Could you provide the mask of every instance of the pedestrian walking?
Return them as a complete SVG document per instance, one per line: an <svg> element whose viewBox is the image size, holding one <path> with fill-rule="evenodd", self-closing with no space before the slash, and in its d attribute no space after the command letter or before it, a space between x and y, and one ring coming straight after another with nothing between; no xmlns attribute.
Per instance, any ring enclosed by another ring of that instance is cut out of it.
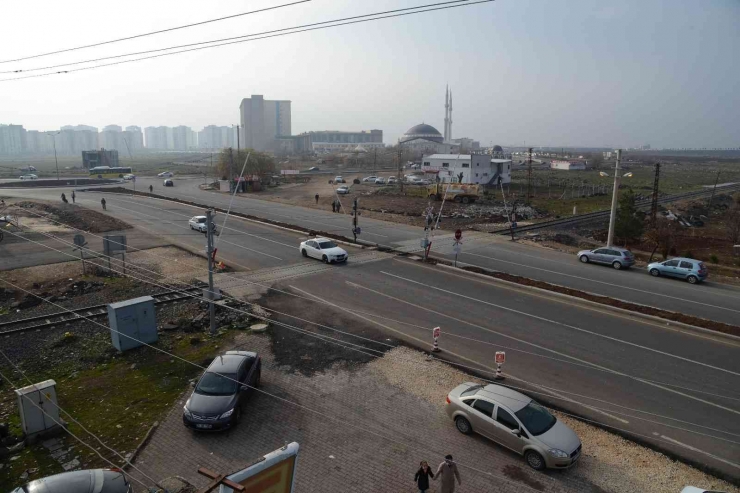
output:
<svg viewBox="0 0 740 493"><path fill-rule="evenodd" d="M332 203L332 212L336 212L336 200L333 200Z"/></svg>
<svg viewBox="0 0 740 493"><path fill-rule="evenodd" d="M105 198L101 198L101 203L103 210L107 210L106 207L106 202Z"/></svg>
<svg viewBox="0 0 740 493"><path fill-rule="evenodd" d="M75 203L76 195L74 189L71 194L71 196L73 204Z"/></svg>
<svg viewBox="0 0 740 493"><path fill-rule="evenodd" d="M317 205L319 201L319 195L317 192L315 195L315 201Z"/></svg>
<svg viewBox="0 0 740 493"><path fill-rule="evenodd" d="M422 493L426 492L429 488L429 478L434 479L434 475L431 470L431 469L426 461L421 461L419 470L416 472L414 480L415 481L420 492Z"/></svg>
<svg viewBox="0 0 740 493"><path fill-rule="evenodd" d="M150 185L149 188L150 193L153 193L153 185Z"/></svg>
<svg viewBox="0 0 740 493"><path fill-rule="evenodd" d="M61 194L61 199L65 204L69 202L68 201L64 193Z"/></svg>
<svg viewBox="0 0 740 493"><path fill-rule="evenodd" d="M441 478L441 493L454 493L455 489L455 479L457 479L457 483L461 486L461 479L456 464L453 460L452 455L445 455L445 461L441 463L433 477L435 481L439 478Z"/></svg>
<svg viewBox="0 0 740 493"><path fill-rule="evenodd" d="M336 201L336 211L338 214L341 210L341 203L338 198Z"/></svg>

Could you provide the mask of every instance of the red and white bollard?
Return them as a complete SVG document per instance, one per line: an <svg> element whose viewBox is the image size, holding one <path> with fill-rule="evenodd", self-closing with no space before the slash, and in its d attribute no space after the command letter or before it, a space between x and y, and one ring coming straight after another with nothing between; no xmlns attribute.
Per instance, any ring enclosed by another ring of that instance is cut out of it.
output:
<svg viewBox="0 0 740 493"><path fill-rule="evenodd" d="M440 327L435 327L433 330L433 346L431 350L433 352L438 352L442 351L439 348L438 343L438 339L440 335L441 330Z"/></svg>
<svg viewBox="0 0 740 493"><path fill-rule="evenodd" d="M495 354L495 362L497 366L495 376L495 380L502 380L505 378L502 372L502 366L505 361L505 352L501 351L497 351Z"/></svg>

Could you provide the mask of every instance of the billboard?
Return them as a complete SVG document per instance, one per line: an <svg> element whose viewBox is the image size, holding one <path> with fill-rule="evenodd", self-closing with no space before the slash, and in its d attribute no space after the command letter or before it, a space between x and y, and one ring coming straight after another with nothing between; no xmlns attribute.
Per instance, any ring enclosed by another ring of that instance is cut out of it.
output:
<svg viewBox="0 0 740 493"><path fill-rule="evenodd" d="M293 489L295 470L299 446L298 442L293 442L262 457L247 467L228 476L227 479L245 487L241 493L291 493ZM234 493L234 489L222 484L218 493Z"/></svg>

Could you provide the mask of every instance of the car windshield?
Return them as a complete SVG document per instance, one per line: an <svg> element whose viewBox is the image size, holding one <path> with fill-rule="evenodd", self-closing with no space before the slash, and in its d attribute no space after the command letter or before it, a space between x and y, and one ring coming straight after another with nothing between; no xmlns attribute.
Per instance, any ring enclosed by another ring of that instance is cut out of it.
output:
<svg viewBox="0 0 740 493"><path fill-rule="evenodd" d="M557 420L549 411L540 405L533 401L531 401L527 406L515 413L517 417L531 434L535 436L540 435L544 433L554 426Z"/></svg>
<svg viewBox="0 0 740 493"><path fill-rule="evenodd" d="M207 218L203 217L199 217L198 219L197 217L197 222L200 223L205 223Z"/></svg>
<svg viewBox="0 0 740 493"><path fill-rule="evenodd" d="M195 389L196 393L207 395L232 395L236 393L236 374L219 374L210 372L206 372L201 379Z"/></svg>
<svg viewBox="0 0 740 493"><path fill-rule="evenodd" d="M481 385L473 385L461 393L461 397L463 397L476 394L479 389L483 388L483 386Z"/></svg>
<svg viewBox="0 0 740 493"><path fill-rule="evenodd" d="M334 242L330 241L321 241L323 242L319 242L319 245L320 249L325 249L334 248L337 246Z"/></svg>

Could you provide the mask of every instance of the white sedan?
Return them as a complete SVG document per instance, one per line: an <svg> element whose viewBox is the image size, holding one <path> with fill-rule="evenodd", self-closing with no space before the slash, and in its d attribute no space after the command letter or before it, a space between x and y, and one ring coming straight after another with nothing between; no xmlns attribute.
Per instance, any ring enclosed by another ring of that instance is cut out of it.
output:
<svg viewBox="0 0 740 493"><path fill-rule="evenodd" d="M193 216L189 221L189 225L191 230L196 230L205 233L207 230L207 216Z"/></svg>
<svg viewBox="0 0 740 493"><path fill-rule="evenodd" d="M322 260L325 263L333 263L346 262L348 257L347 251L339 247L332 241L326 238L318 238L308 240L301 243L299 248L303 257L310 257Z"/></svg>
<svg viewBox="0 0 740 493"><path fill-rule="evenodd" d="M133 174L127 174L123 176L124 181L125 180L130 181L135 179L135 175Z"/></svg>
<svg viewBox="0 0 740 493"><path fill-rule="evenodd" d="M172 177L174 173L167 171L160 173L156 176L161 177Z"/></svg>
<svg viewBox="0 0 740 493"><path fill-rule="evenodd" d="M341 186L336 189L336 193L344 195L349 194L349 187L345 186Z"/></svg>
<svg viewBox="0 0 740 493"><path fill-rule="evenodd" d="M24 175L20 176L20 180L35 180L39 177L37 175L33 174L26 174L28 175Z"/></svg>

